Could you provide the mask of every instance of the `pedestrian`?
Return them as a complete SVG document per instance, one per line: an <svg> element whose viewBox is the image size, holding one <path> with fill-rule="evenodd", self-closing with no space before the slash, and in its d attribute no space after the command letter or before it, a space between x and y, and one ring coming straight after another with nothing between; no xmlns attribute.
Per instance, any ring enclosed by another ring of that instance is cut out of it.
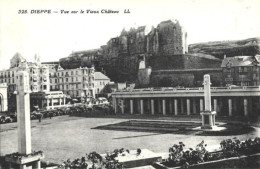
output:
<svg viewBox="0 0 260 169"><path fill-rule="evenodd" d="M40 114L39 117L39 123L41 123L42 117L44 115Z"/></svg>

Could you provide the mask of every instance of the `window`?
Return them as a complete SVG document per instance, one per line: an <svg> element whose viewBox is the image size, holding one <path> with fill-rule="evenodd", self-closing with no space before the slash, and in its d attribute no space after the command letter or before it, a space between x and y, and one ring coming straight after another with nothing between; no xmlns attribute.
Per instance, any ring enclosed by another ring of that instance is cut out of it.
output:
<svg viewBox="0 0 260 169"><path fill-rule="evenodd" d="M68 78L66 78L66 82L68 82Z"/></svg>
<svg viewBox="0 0 260 169"><path fill-rule="evenodd" d="M244 72L247 72L248 71L247 67L244 67Z"/></svg>
<svg viewBox="0 0 260 169"><path fill-rule="evenodd" d="M47 89L47 85L43 85L43 90L46 90Z"/></svg>
<svg viewBox="0 0 260 169"><path fill-rule="evenodd" d="M76 77L76 81L78 81L78 77Z"/></svg>
<svg viewBox="0 0 260 169"><path fill-rule="evenodd" d="M73 83L74 79L74 78L72 77L71 79Z"/></svg>
<svg viewBox="0 0 260 169"><path fill-rule="evenodd" d="M239 67L239 72L243 72L243 71L242 67Z"/></svg>
<svg viewBox="0 0 260 169"><path fill-rule="evenodd" d="M73 71L71 71L71 75L73 75Z"/></svg>
<svg viewBox="0 0 260 169"><path fill-rule="evenodd" d="M50 83L52 83L52 79L50 79Z"/></svg>

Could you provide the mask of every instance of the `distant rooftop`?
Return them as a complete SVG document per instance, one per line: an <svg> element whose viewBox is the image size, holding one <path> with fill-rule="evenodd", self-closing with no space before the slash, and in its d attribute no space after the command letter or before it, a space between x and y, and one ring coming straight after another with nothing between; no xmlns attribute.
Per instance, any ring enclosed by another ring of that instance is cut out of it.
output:
<svg viewBox="0 0 260 169"><path fill-rule="evenodd" d="M107 76L100 72L95 72L94 76L95 74L95 79L102 80L109 80L111 79L107 77Z"/></svg>

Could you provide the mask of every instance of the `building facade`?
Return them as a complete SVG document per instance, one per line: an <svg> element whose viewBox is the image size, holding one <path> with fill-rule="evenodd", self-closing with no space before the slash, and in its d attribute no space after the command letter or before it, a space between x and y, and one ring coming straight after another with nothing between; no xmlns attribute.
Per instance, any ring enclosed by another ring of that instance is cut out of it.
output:
<svg viewBox="0 0 260 169"><path fill-rule="evenodd" d="M223 85L227 85L248 86L259 86L260 84L260 55L255 55L257 56L237 56L230 58L224 58L221 65L222 70L223 84Z"/></svg>
<svg viewBox="0 0 260 169"><path fill-rule="evenodd" d="M170 116L187 115L187 116L194 115L200 116L200 112L204 110L204 91L203 87L191 88L148 88L128 90L119 90L112 93L113 102L113 106L116 113L121 114L127 114L168 115ZM216 116L229 116L248 117L255 118L260 116L260 86L253 86L233 87L211 87L211 101L213 110L216 111Z"/></svg>
<svg viewBox="0 0 260 169"><path fill-rule="evenodd" d="M65 69L65 70L60 66L59 66L56 72L54 72L50 73L50 90L53 91L63 91L64 94L68 95L72 98L94 98L95 96L95 71L94 67L88 68L86 67L74 69Z"/></svg>
<svg viewBox="0 0 260 169"><path fill-rule="evenodd" d="M105 94L105 91L104 90L107 85L109 85L110 81L110 80L107 76L100 72L96 72L94 73L95 75L95 92L97 95L100 94Z"/></svg>
<svg viewBox="0 0 260 169"><path fill-rule="evenodd" d="M8 87L8 93L13 93L16 89L16 85L18 77L17 76L18 71L23 70L29 73L29 80L30 88L32 92L42 92L49 91L49 70L47 66L41 64L37 55L35 57L35 61L34 63L30 62L28 62L20 56L16 54L11 60L11 65L10 69L4 70L0 70L0 83L7 83Z"/></svg>

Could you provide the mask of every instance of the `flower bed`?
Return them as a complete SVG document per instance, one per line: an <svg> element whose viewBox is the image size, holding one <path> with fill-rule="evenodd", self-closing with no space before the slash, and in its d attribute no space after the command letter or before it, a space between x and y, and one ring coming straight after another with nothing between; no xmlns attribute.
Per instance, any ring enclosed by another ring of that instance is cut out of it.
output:
<svg viewBox="0 0 260 169"><path fill-rule="evenodd" d="M207 146L203 141L199 144L197 145L195 149L190 148L190 149L184 151L184 149L185 145L181 142L178 143L180 144L175 144L171 147L169 149L169 158L162 164L168 167L174 167L181 166L186 167L191 165L195 165L201 163L219 160L222 159L233 157L239 157L243 155L247 156L252 155L258 153L260 153L260 138L250 139L243 141L238 140L240 139L234 138L232 139L223 140L220 144L221 150L216 152L208 152L205 147Z"/></svg>

